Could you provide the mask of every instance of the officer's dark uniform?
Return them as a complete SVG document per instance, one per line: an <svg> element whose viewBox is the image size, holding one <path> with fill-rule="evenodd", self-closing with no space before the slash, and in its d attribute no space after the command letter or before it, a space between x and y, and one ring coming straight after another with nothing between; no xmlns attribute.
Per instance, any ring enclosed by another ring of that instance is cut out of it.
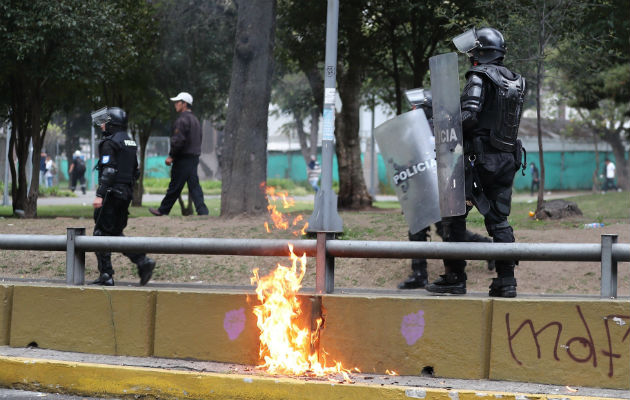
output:
<svg viewBox="0 0 630 400"><path fill-rule="evenodd" d="M462 123L464 136L465 172L467 211L465 215L443 219L446 241L463 242L466 238L466 216L474 204L483 216L487 231L495 243L514 243L513 231L507 219L511 209L512 186L515 174L521 165L521 145L517 135L526 88L524 78L512 72L502 65L505 49L503 36L493 28L484 28L474 31L477 46L466 51L473 65L466 75L467 81L461 97ZM444 260L446 274L426 287L429 292L460 294L466 293L465 260ZM490 296L516 297L516 281L514 277L515 260L496 260L497 278L493 279L489 292Z"/></svg>
<svg viewBox="0 0 630 400"><path fill-rule="evenodd" d="M166 194L162 201L160 206L156 212L150 211L156 215L168 215L171 209L181 193L185 184L188 184L189 194L199 215L208 215L208 210L205 204L202 189L200 185L197 171L201 152L202 130L199 122L192 112L188 111L180 112L174 126L171 138L171 149L169 154L173 159L171 178Z"/></svg>
<svg viewBox="0 0 630 400"><path fill-rule="evenodd" d="M106 130L103 134L103 138L99 145L99 161L97 166L98 170L99 184L95 196L103 198L102 207L95 209L94 214L95 226L93 236L124 236L123 231L127 224L128 210L133 194L133 186L139 175L139 171L137 159L137 145L126 132L127 119L126 114L121 108L107 108L110 120L106 125ZM113 276L114 272L111 262L111 252L96 252L100 277L92 283L110 286L114 285ZM131 261L137 265L141 285L145 285L150 279L156 262L144 254L130 253L124 253Z"/></svg>

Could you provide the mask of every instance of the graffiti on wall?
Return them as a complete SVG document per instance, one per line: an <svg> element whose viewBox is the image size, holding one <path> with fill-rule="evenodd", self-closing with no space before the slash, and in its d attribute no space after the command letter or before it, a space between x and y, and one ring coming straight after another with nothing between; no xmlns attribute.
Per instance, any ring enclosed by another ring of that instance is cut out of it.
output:
<svg viewBox="0 0 630 400"><path fill-rule="evenodd" d="M595 368L602 365L606 366L608 376L613 378L615 362L622 358L622 354L627 354L630 334L630 315L613 314L602 316L595 320L587 320L584 315L580 306L576 305L575 314L566 316L564 325L561 321L550 321L543 325L536 323L531 319L517 321L507 312L505 318L508 344L512 359L519 365L523 364L515 348L514 341L518 338L531 337L533 346L525 350L519 346L520 352L535 351L537 358L541 359L544 351L541 347L541 335L550 335L555 340L550 353L556 361L560 361L559 353L565 350L569 359L578 364L588 364ZM562 335L566 322L566 318L575 318L584 331L577 335L573 332L569 333L569 338L565 340L566 334ZM545 351L550 351L546 347Z"/></svg>

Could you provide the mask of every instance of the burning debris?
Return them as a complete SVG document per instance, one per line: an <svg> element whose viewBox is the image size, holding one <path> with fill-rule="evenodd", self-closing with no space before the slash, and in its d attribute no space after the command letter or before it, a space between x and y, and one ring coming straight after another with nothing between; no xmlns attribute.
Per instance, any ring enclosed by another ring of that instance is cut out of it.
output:
<svg viewBox="0 0 630 400"><path fill-rule="evenodd" d="M333 380L332 376L339 374L343 377L342 381L350 383L350 370L343 368L340 362L336 362L334 367L326 367L325 352L322 351L322 363L317 347L322 319L318 317L314 331L307 327L299 327L298 320L302 313L301 303L298 295L306 270L307 259L305 253L300 257L293 252L293 246L288 244L291 268L278 264L276 269L266 276L260 278L257 267L253 272L252 283L256 285L256 293L261 304L254 307L254 313L257 318L257 325L261 332L259 356L265 362L259 367L273 374L285 374L324 377ZM297 227L303 219L301 214L291 221L279 211L276 202L280 200L284 209L290 208L295 204L293 199L287 196L287 192L278 192L272 187L267 187L263 182L260 187L265 189L269 202L268 208L274 227L281 230L296 229L293 233L297 236L304 234L308 224L306 222L301 228ZM265 228L270 232L269 224L265 222Z"/></svg>
<svg viewBox="0 0 630 400"><path fill-rule="evenodd" d="M274 187L268 186L264 182L259 186L266 191L268 202L267 208L274 227L279 230L287 230L291 229L294 236L298 237L304 235L308 226L308 222L304 222L301 228L298 226L304 219L302 215L297 216L291 220L284 214L278 210L278 204L279 202L284 209L288 209L294 206L295 202L293 198L288 196L287 191L277 191ZM265 222L264 225L267 232L272 233L268 222Z"/></svg>

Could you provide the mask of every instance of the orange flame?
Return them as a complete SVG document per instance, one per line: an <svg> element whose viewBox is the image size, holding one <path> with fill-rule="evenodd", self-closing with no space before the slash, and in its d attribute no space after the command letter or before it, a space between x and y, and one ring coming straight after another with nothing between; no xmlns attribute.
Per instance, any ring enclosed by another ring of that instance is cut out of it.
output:
<svg viewBox="0 0 630 400"><path fill-rule="evenodd" d="M267 276L260 277L258 268L254 269L251 283L256 285L257 297L261 304L254 307L254 313L257 318L257 326L261 330L259 356L265 362L259 367L273 373L318 376L328 376L328 379L333 380L330 376L334 374L341 374L345 382L351 382L348 370L343 368L340 362L336 362L334 367L326 367L325 353L322 349L321 362L317 347L322 319L316 319L316 328L312 331L309 327L300 327L301 305L298 295L306 270L306 253L299 257L293 252L293 245L288 244L291 262L291 267L280 265ZM264 181L261 185L270 201L268 208L275 229L296 228L293 234L297 236L305 233L308 223L304 222L304 227L299 227L304 218L301 214L290 220L279 211L274 203L280 198L285 209L294 205L293 199L287 196L287 192L278 192L272 187L266 187ZM270 232L270 225L265 221L265 229Z"/></svg>
<svg viewBox="0 0 630 400"><path fill-rule="evenodd" d="M254 313L257 318L257 325L261 331L259 355L264 362L260 367L271 373L323 376L338 373L342 374L345 381L350 381L349 371L343 368L340 362L336 362L334 367L325 367L319 360L318 354L313 345L319 339L319 329L322 322L321 318L317 319L317 328L312 332L307 328L299 328L297 321L301 314L301 304L297 295L306 271L306 253L299 257L293 252L293 246L289 244L291 267L286 267L278 264L276 269L266 276L260 277L257 269L253 270L254 275L251 279L251 283L257 285L256 292L261 304L254 307Z"/></svg>
<svg viewBox="0 0 630 400"><path fill-rule="evenodd" d="M306 221L301 228L297 224L303 220L303 216L299 215L291 221L281 212L278 209L276 203L281 202L282 208L287 209L293 207L295 204L294 198L288 196L288 192L284 191L277 191L274 187L266 185L264 181L259 186L264 189L268 200L267 208L274 227L279 230L286 230L293 228L292 234L295 236L305 235L308 224ZM268 223L264 222L266 232L270 233L271 229Z"/></svg>

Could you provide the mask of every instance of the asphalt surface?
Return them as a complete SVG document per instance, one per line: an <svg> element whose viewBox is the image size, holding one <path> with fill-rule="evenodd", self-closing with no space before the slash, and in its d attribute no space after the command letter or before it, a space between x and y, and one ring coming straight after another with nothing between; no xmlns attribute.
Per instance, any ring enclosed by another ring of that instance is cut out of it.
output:
<svg viewBox="0 0 630 400"><path fill-rule="evenodd" d="M75 193L77 197L38 197L38 205L75 205L80 204L87 205L91 205L95 195L95 190L89 190L83 195L78 189ZM546 200L550 200L560 198L565 198L583 194L587 194L592 192L578 191L572 191L570 192L548 192L544 195ZM532 196L527 193L518 193L513 196L513 202L519 202L534 203L538 200L536 195ZM155 202L159 203L163 198L165 194L145 194L143 197L143 202ZM376 201L397 201L396 195L375 195ZM304 196L297 196L293 198L297 201L314 201L314 195L308 195ZM205 199L213 199L220 198L220 195L204 195ZM187 199L187 196L183 195L184 199ZM9 203L12 201L9 196Z"/></svg>
<svg viewBox="0 0 630 400"><path fill-rule="evenodd" d="M129 367L137 367L145 372L147 368L157 373L161 381L168 381L170 373L174 371L207 374L214 376L238 377L251 376L244 381L270 378L281 379L288 378L291 384L302 385L314 379L311 378L287 377L278 375L264 377L264 373L254 367L235 364L177 359L101 355L59 351L35 348L14 348L0 345L0 365L8 359L50 360L72 363L72 367L79 372L82 365L118 366L130 370L125 374L132 379L136 370ZM352 384L343 383L342 377L332 377L334 385L365 385L377 388L385 386L404 388L407 392L415 390L424 392L433 390L491 392L533 395L546 395L568 399L577 395L581 399L587 398L612 399L630 399L630 391L622 390L582 387L575 387L503 381L450 379L426 376L396 376L369 374L351 374ZM76 397L50 397L56 399L73 399ZM29 364L38 365L34 360Z"/></svg>

